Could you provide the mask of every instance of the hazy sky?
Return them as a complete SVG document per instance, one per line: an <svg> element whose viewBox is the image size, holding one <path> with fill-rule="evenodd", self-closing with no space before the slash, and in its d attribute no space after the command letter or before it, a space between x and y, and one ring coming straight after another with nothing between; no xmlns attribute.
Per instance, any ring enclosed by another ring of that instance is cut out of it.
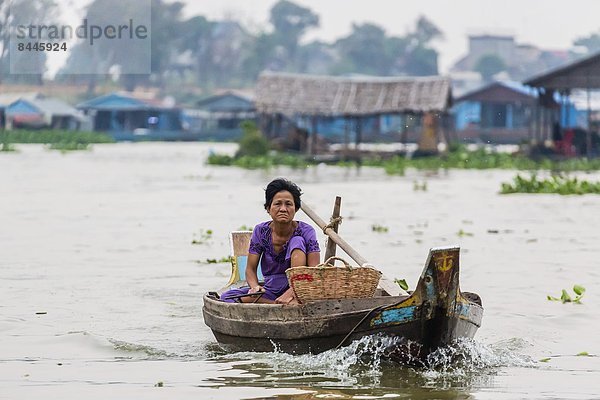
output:
<svg viewBox="0 0 600 400"><path fill-rule="evenodd" d="M435 23L445 34L445 39L434 44L440 55L440 68L443 73L467 51L467 34L480 33L512 34L519 44L531 44L541 48L557 50L569 48L576 38L600 31L600 0L408 0L291 0L296 4L307 7L320 16L320 28L311 34L308 38L318 38L328 42L348 34L353 23L374 23L384 28L388 34L402 35L412 28L420 15L424 15ZM182 0L187 4L186 11L187 15L200 14L213 19L221 19L227 16L235 17L245 25L258 29L268 26L269 10L278 0Z"/></svg>
<svg viewBox="0 0 600 400"><path fill-rule="evenodd" d="M320 16L320 27L310 32L306 39L319 39L329 42L349 34L353 23L374 23L384 28L389 35L403 35L413 28L418 17L423 14L443 31L445 38L433 44L440 54L439 62L440 72L445 73L451 65L467 52L467 35L476 33L507 34L514 35L517 43L534 45L546 49L559 50L569 48L575 39L596 32L600 33L600 0L310 0L291 0L295 3L308 8ZM212 20L230 17L240 21L244 26L254 31L265 30L268 26L269 11L278 0L179 0L187 4L185 10L186 17L202 14ZM91 0L57 0L64 6L62 17L72 21L82 14L83 7ZM51 63L54 70L66 60L66 54L54 54Z"/></svg>

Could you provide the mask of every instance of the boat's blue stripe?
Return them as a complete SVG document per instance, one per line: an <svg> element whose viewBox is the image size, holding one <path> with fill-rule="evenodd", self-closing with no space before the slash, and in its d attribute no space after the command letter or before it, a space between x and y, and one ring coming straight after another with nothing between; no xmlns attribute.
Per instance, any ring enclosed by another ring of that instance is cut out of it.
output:
<svg viewBox="0 0 600 400"><path fill-rule="evenodd" d="M371 320L371 326L404 323L415 319L415 314L416 306L411 306L407 307L404 307L381 311L376 317Z"/></svg>

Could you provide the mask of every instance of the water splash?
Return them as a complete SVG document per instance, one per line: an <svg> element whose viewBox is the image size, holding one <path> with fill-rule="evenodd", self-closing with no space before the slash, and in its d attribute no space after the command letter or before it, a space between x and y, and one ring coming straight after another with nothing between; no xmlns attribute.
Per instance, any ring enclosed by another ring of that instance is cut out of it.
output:
<svg viewBox="0 0 600 400"><path fill-rule="evenodd" d="M252 373L261 375L265 379L291 382L308 381L323 383L333 386L367 386L394 385L418 381L425 387L430 386L435 387L478 386L492 380L500 367L534 367L535 363L529 357L518 353L519 346L509 342L488 345L469 339L463 339L450 346L439 349L432 353L424 360L419 360L406 353L398 359L398 348L407 349L418 345L401 338L382 335L372 335L353 342L346 347L317 354L293 355L280 352L275 346L273 352L267 353L244 352L216 355L215 361L238 361L236 367L244 369L250 364Z"/></svg>
<svg viewBox="0 0 600 400"><path fill-rule="evenodd" d="M121 341L114 339L109 339L110 343L114 346L114 349L128 353L137 354L141 354L145 355L149 359L158 359L177 358L177 355L168 353L163 350L157 349L153 347L145 345L137 344Z"/></svg>
<svg viewBox="0 0 600 400"><path fill-rule="evenodd" d="M503 367L531 367L536 365L530 357L516 352L520 347L514 341L502 342L492 345L486 345L471 339L462 338L452 345L441 348L429 354L425 361L426 369L439 371L445 373L457 372L458 373L473 373L488 369Z"/></svg>

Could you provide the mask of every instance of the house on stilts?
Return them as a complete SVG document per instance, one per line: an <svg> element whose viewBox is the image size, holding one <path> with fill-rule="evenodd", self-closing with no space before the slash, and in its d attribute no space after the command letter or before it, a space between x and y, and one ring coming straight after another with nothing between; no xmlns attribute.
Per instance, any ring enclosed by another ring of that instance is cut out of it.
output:
<svg viewBox="0 0 600 400"><path fill-rule="evenodd" d="M259 128L269 139L287 150L294 150L313 155L328 144L339 143L356 148L361 143L419 143L420 150L426 152L436 152L438 143L447 141L451 125L449 111L452 101L450 78L440 76L424 77L377 77L363 76L341 77L265 72L260 75L255 88L255 102Z"/></svg>

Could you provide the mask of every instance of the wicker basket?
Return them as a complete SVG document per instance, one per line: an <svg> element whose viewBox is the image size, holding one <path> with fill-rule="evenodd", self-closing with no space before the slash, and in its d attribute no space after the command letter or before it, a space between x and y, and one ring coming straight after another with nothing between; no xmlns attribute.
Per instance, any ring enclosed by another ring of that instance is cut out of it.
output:
<svg viewBox="0 0 600 400"><path fill-rule="evenodd" d="M330 257L325 263L312 267L305 266L290 268L286 271L288 281L296 296L301 303L313 300L348 298L364 298L373 297L382 272L370 267L352 267L344 260L338 257ZM346 265L343 267L335 267L333 263L335 259L342 261Z"/></svg>

